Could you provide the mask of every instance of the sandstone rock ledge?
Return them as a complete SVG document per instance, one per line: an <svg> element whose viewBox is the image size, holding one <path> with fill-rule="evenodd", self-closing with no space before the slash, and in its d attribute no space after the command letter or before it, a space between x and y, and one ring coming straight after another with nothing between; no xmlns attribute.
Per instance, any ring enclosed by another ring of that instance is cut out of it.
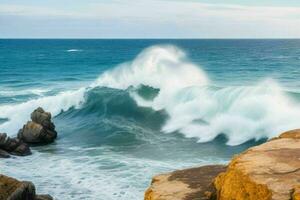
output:
<svg viewBox="0 0 300 200"><path fill-rule="evenodd" d="M151 187L149 187L145 194L145 200L192 200L204 200L211 199L215 191L212 183L214 179L220 172L224 172L226 168L222 165L213 165L209 166L206 166L195 168L180 170L167 174L163 174L156 176L152 179Z"/></svg>
<svg viewBox="0 0 300 200"><path fill-rule="evenodd" d="M233 199L240 200L270 200L282 200L299 199L300 173L300 130L294 130L282 134L277 138L258 146L250 148L245 152L234 158L229 165L227 171L219 175L214 182L217 190L217 197L221 200Z"/></svg>
<svg viewBox="0 0 300 200"><path fill-rule="evenodd" d="M300 129L283 133L278 137L263 144L249 149L241 154L234 157L227 167L226 171L220 173L216 171L215 179L213 176L199 176L206 170L202 171L205 167L201 168L190 176L191 179L199 179L197 187L192 187L186 182L179 180L180 187L173 184L174 179L170 178L175 172L168 174L154 177L150 188L145 192L145 200L198 200L202 199L221 200L300 200ZM190 170L184 170L180 172L187 175ZM198 189L203 193L192 192ZM211 179L213 179L213 185L209 184ZM185 195L191 193L195 194L191 196Z"/></svg>

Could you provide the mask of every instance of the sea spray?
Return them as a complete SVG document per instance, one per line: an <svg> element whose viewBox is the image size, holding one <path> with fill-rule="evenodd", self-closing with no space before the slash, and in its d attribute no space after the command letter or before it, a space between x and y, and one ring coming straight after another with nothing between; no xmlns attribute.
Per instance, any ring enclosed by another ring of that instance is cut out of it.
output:
<svg viewBox="0 0 300 200"><path fill-rule="evenodd" d="M26 122L31 111L40 105L55 116L73 107L79 109L85 104L85 96L95 88L108 87L123 90L127 90L139 106L149 107L156 111L163 110L169 115L168 119L162 127L162 131L168 133L179 132L188 137L196 138L200 142L209 142L221 134L225 135L228 140L227 145L237 145L252 139L258 140L264 138L270 138L283 131L290 129L297 128L300 122L300 106L292 101L278 84L273 80L264 81L254 86L216 87L201 68L189 61L184 52L175 46L153 46L145 50L132 61L120 65L101 74L98 79L88 86L74 91L68 91L52 96L42 97L23 103L12 105L0 105L0 117L5 120L0 126L0 131L15 134L22 124ZM137 91L142 87L149 87L157 90L153 98L148 99Z"/></svg>
<svg viewBox="0 0 300 200"><path fill-rule="evenodd" d="M145 50L132 62L123 64L112 70L106 72L100 76L94 85L123 89L134 87L138 89L141 85L159 89L159 92L155 98L151 100L146 100L136 92L131 91L131 95L136 101L139 106L143 106L150 107L155 110L164 110L169 114L169 119L162 129L164 132L169 133L178 131L188 137L198 138L198 142L207 142L212 140L221 134L225 135L228 140L227 144L232 145L237 145L252 139L257 140L264 138L270 138L283 131L299 127L300 120L300 106L295 103L287 96L279 85L274 80L270 79L263 81L255 86L219 87L214 87L210 82L206 74L202 71L200 67L189 62L185 54L178 48L171 46L155 46Z"/></svg>
<svg viewBox="0 0 300 200"><path fill-rule="evenodd" d="M59 115L58 114L63 111L66 111L72 107L78 108L84 100L84 95L87 89L88 88L82 88L75 91L69 91L63 92L54 96L41 97L41 98L30 100L26 102L14 105L4 105L0 106L0 118L7 120L4 123L0 124L0 131L5 132L11 135L17 134L18 129L20 129L24 123L28 120L32 111L38 107L42 107L46 110L52 113L53 116Z"/></svg>

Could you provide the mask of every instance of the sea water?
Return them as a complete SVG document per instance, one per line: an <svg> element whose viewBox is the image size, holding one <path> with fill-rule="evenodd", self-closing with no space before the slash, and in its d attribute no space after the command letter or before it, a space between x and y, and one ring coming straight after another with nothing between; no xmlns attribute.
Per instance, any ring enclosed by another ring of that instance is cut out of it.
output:
<svg viewBox="0 0 300 200"><path fill-rule="evenodd" d="M153 175L187 167L227 163L233 155L273 137L286 130L300 127L300 40L74 40L37 40L0 40L0 132L5 132L12 136L30 119L30 113L39 106L52 113L59 136L55 143L45 146L32 147L33 155L25 157L14 157L0 161L0 173L20 179L34 182L39 193L48 193L57 199L140 200Z"/></svg>

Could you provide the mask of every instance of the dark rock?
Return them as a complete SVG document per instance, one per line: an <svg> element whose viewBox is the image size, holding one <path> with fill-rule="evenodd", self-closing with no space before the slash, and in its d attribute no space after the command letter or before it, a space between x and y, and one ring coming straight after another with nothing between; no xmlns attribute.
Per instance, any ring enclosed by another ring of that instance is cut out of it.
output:
<svg viewBox="0 0 300 200"><path fill-rule="evenodd" d="M10 154L9 153L5 151L0 149L0 158L9 158L10 156Z"/></svg>
<svg viewBox="0 0 300 200"><path fill-rule="evenodd" d="M8 155L10 154L22 156L30 155L31 153L29 146L22 141L17 138L12 138L8 137L6 133L0 133L0 157L5 158L11 157Z"/></svg>
<svg viewBox="0 0 300 200"><path fill-rule="evenodd" d="M28 145L25 143L21 141L19 145L10 153L14 155L23 156L30 155L31 153L31 151Z"/></svg>
<svg viewBox="0 0 300 200"><path fill-rule="evenodd" d="M32 144L44 144L53 142L57 138L57 133L55 130L55 125L51 121L51 113L45 111L40 107L33 111L31 115L32 121L27 122L19 132L16 138L12 138L8 137L6 133L0 133L0 158L6 158L10 157L10 154L21 156L23 156L31 154L30 148L27 143Z"/></svg>
<svg viewBox="0 0 300 200"><path fill-rule="evenodd" d="M2 175L0 175L0 199L3 200L52 200L53 198L49 195L36 195L36 192L34 184L30 182L24 181L19 181L13 178Z"/></svg>
<svg viewBox="0 0 300 200"><path fill-rule="evenodd" d="M2 133L1 135L0 133L0 146L4 144L6 140L7 136L7 134L6 133Z"/></svg>
<svg viewBox="0 0 300 200"><path fill-rule="evenodd" d="M35 200L53 200L53 198L49 195L36 195L36 196Z"/></svg>
<svg viewBox="0 0 300 200"><path fill-rule="evenodd" d="M57 133L58 132L49 130L42 126L42 125L35 122L30 121L19 131L18 136L19 139L27 143L49 143L53 142L56 138L57 137Z"/></svg>
<svg viewBox="0 0 300 200"><path fill-rule="evenodd" d="M43 110L44 109L40 107L35 110L34 111L31 115L31 118L33 122L37 122L36 123L41 125L45 128L53 131L55 128L54 124L51 121L51 114L50 112L46 112Z"/></svg>
<svg viewBox="0 0 300 200"><path fill-rule="evenodd" d="M54 141L55 140L57 136L57 132L55 130L55 126L51 121L51 113L47 112L46 112L40 107L39 106L31 115L31 117L32 121L27 122L19 132L18 134L18 138L23 141L27 143L40 144L50 143Z"/></svg>

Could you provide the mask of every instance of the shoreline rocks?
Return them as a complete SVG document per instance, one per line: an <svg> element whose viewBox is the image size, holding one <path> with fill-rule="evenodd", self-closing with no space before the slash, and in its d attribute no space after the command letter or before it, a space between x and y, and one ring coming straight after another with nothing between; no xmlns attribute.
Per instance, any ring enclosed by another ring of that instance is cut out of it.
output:
<svg viewBox="0 0 300 200"><path fill-rule="evenodd" d="M29 145L40 145L52 143L57 138L57 134L54 123L51 120L51 113L45 111L40 107L31 112L31 117L32 121L28 121L19 132L16 138L11 138L5 133L0 133L0 158L8 158L12 155L21 156L26 156L31 154L31 151Z"/></svg>
<svg viewBox="0 0 300 200"><path fill-rule="evenodd" d="M231 199L242 200L246 199L253 200L261 199L286 200L295 199L299 199L300 175L300 130L293 130L282 134L278 137L270 141L255 147L251 148L234 158L230 163L225 173L222 173L215 179L214 184L217 191L217 199L224 200Z"/></svg>
<svg viewBox="0 0 300 200"><path fill-rule="evenodd" d="M55 130L55 125L52 123L51 118L51 113L47 112L44 111L43 108L40 107L33 111L31 115L31 117L32 121L28 121L23 127L23 128L19 130L18 137L21 140L27 143L36 144L45 144L52 143L57 137L57 133Z"/></svg>
<svg viewBox="0 0 300 200"><path fill-rule="evenodd" d="M204 200L211 199L215 193L215 190L213 186L213 181L216 176L220 173L225 171L226 167L223 165L209 165L211 166L206 166L175 171L170 173L158 175L153 177L151 185L146 191L144 200L192 200L190 199Z"/></svg>
<svg viewBox="0 0 300 200"><path fill-rule="evenodd" d="M9 155L26 156L31 154L31 152L29 146L25 143L17 138L12 138L8 137L6 133L0 133L0 157L4 158L8 158L11 156Z"/></svg>
<svg viewBox="0 0 300 200"><path fill-rule="evenodd" d="M13 178L4 175L0 175L0 199L3 200L53 200L53 198L49 195L38 195L37 196L35 187L33 183L25 181L19 181Z"/></svg>
<svg viewBox="0 0 300 200"><path fill-rule="evenodd" d="M19 132L16 138L11 138L5 133L0 133L0 158L8 158L12 155L22 156L26 156L31 154L29 144L47 144L52 142L57 138L57 133L55 130L55 126L51 120L51 115L49 112L45 112L42 108L38 107L31 115L32 121L27 122ZM54 200L50 195L37 195L35 191L35 187L33 183L25 181L19 181L13 178L0 174L0 200Z"/></svg>
<svg viewBox="0 0 300 200"><path fill-rule="evenodd" d="M263 144L250 148L244 152L234 157L225 170L216 174L214 178L210 177L200 176L204 171L199 169L193 176L198 178L199 185L198 186L199 194L192 196L188 196L186 192L195 189L189 185L178 187L172 184L172 180L168 178L163 179L154 177L151 185L145 193L145 200L200 200L201 199L214 200L300 200L300 129L286 132L275 138ZM189 169L180 171L185 175L189 177ZM172 176L176 171L162 176ZM204 192L207 196L203 196L204 190L208 190ZM204 188L210 188L210 189L203 189ZM166 185L168 185L166 190Z"/></svg>

